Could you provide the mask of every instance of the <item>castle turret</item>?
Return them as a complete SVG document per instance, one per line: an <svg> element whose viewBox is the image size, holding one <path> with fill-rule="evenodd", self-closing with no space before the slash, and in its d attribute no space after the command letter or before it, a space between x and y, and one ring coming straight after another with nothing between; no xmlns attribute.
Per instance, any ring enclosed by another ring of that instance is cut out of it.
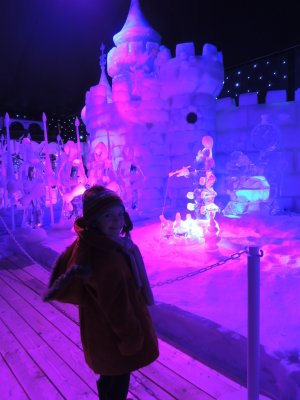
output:
<svg viewBox="0 0 300 400"><path fill-rule="evenodd" d="M132 0L131 3L127 19L121 31L113 36L113 41L117 47L124 43L137 42L149 42L160 43L161 39L160 35L150 26L148 22L145 18L140 9L139 0Z"/></svg>
<svg viewBox="0 0 300 400"><path fill-rule="evenodd" d="M87 128L88 131L92 136L91 140L97 134L98 130L104 127L111 125L112 123L111 113L109 109L109 104L112 103L112 92L110 84L108 80L105 68L106 64L106 55L104 52L105 47L104 44L101 44L100 66L101 70L100 75L100 80L98 84L90 88L90 89L86 94L86 103L81 113L81 117Z"/></svg>
<svg viewBox="0 0 300 400"><path fill-rule="evenodd" d="M116 47L112 48L108 54L108 73L114 79L119 80L122 76L127 78L138 70L143 70L144 73L149 74L153 72L154 62L153 61L159 50L159 46L161 39L160 35L151 27L143 15L140 8L138 0L132 0L126 22L120 32L114 35L113 39Z"/></svg>
<svg viewBox="0 0 300 400"><path fill-rule="evenodd" d="M138 0L132 0L131 3L128 16L124 25L120 32L115 35L113 39L116 46L109 51L107 62L108 72L112 79L113 84L112 91L113 100L121 117L131 123L153 123L160 119L167 119L167 115L160 111L164 108L159 95L159 86L156 61L160 50L160 36L149 24L143 15ZM155 114L150 109L155 98L157 106Z"/></svg>

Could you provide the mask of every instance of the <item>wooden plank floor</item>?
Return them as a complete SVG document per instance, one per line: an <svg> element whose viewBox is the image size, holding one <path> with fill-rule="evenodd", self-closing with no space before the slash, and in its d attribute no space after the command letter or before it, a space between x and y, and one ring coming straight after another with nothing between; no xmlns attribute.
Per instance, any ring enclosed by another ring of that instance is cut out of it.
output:
<svg viewBox="0 0 300 400"><path fill-rule="evenodd" d="M85 364L80 341L77 311L76 307L55 302L51 304L45 303L41 300L41 296L45 291L50 272L36 264L30 264L19 257L14 256L0 260L0 400L10 399L14 400L31 399L45 400L62 399L98 399L95 384L97 377ZM160 357L155 363L132 374L130 389L130 398L137 400L169 400L173 399L184 400L238 400L247 399L246 389L238 385L164 342L160 340Z"/></svg>

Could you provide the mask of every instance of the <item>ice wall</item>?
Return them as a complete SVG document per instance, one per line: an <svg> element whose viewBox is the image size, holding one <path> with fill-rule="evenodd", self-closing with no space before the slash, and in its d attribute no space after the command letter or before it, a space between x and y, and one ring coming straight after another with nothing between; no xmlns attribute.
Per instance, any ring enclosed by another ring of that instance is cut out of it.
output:
<svg viewBox="0 0 300 400"><path fill-rule="evenodd" d="M257 104L257 93L242 94L239 98L239 107L235 106L235 102L231 97L217 100L216 123L216 140L214 153L216 161L217 189L220 198L226 195L226 178L230 174L228 167L231 161L232 152L241 152L246 155L255 168L261 168L271 185L271 199L277 199L279 209L300 212L300 140L299 136L300 122L300 89L295 92L295 101L286 102L286 91L268 91L265 104ZM237 169L244 166L235 165Z"/></svg>

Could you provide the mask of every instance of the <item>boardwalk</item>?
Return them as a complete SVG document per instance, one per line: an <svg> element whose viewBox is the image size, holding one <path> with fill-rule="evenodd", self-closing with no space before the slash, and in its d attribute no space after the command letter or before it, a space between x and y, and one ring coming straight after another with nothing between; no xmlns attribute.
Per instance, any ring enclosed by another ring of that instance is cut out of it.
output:
<svg viewBox="0 0 300 400"><path fill-rule="evenodd" d="M40 266L16 257L0 259L0 400L10 399L14 400L31 399L45 400L64 399L98 399L94 382L97 378L85 364L80 341L76 307L58 303L48 304L41 301L41 294L44 293L49 276L49 272ZM248 398L245 389L160 340L160 359L148 367L133 373L130 388L130 398L137 400L169 400L173 399L184 400L242 400Z"/></svg>

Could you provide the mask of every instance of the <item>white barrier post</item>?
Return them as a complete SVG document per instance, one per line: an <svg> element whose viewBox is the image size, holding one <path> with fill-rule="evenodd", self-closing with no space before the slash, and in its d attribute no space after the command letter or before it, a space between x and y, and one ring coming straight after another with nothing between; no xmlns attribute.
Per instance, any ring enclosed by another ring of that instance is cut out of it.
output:
<svg viewBox="0 0 300 400"><path fill-rule="evenodd" d="M247 378L248 400L258 400L259 398L260 363L260 336L259 332L260 328L260 259L261 255L258 247L249 247L248 260L248 337L247 360Z"/></svg>

